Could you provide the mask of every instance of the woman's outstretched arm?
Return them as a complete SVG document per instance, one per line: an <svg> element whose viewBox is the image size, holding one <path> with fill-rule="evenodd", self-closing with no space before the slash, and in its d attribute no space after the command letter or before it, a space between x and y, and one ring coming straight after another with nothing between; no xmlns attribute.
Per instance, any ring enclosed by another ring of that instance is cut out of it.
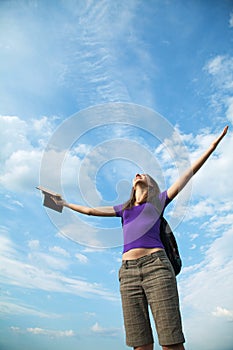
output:
<svg viewBox="0 0 233 350"><path fill-rule="evenodd" d="M177 194L181 191L196 172L199 170L209 157L214 151L220 142L226 134L228 129L228 126L226 126L221 134L213 141L208 149L199 157L183 175L167 190L167 194L170 199L171 199L175 198Z"/></svg>
<svg viewBox="0 0 233 350"><path fill-rule="evenodd" d="M69 208L70 209L74 211L78 212L82 214L94 216L98 216L111 217L116 216L116 214L114 209L112 206L96 207L92 208L92 207L85 206L71 203L67 203L64 199L60 199L58 200L54 197L52 197L53 201L58 205Z"/></svg>
<svg viewBox="0 0 233 350"><path fill-rule="evenodd" d="M97 207L93 207L95 208L80 205L68 203L66 203L62 206L64 206L75 211L80 212L78 213L94 216L98 216L111 217L116 216L116 214L114 208L111 206Z"/></svg>

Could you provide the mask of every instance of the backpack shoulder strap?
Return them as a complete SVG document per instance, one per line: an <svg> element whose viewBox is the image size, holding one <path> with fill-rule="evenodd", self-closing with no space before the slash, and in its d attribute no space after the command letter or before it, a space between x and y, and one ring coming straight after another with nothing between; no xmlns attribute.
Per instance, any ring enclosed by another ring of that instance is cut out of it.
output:
<svg viewBox="0 0 233 350"><path fill-rule="evenodd" d="M173 267L176 276L180 273L182 265L182 261L181 260L177 243L174 235L170 226L164 217L163 215L159 218L161 219L160 228L160 237L164 247L167 255Z"/></svg>

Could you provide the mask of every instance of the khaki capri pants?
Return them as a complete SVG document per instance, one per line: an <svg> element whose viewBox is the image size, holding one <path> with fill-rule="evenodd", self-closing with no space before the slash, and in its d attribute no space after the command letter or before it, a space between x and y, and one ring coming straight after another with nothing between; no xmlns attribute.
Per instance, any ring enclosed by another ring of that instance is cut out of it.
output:
<svg viewBox="0 0 233 350"><path fill-rule="evenodd" d="M138 259L123 261L119 273L120 288L126 336L126 344L131 347L137 347L153 343L154 342L150 320L148 306L150 306L154 320L160 345L163 346L184 343L185 339L182 331L181 318L179 307L179 302L176 279L173 268L164 250L159 251L142 257Z"/></svg>

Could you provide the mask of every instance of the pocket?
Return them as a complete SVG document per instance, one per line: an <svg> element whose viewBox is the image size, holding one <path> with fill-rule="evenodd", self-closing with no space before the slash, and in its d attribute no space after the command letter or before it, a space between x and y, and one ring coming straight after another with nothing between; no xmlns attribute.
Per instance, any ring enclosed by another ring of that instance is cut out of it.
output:
<svg viewBox="0 0 233 350"><path fill-rule="evenodd" d="M166 269L170 272L175 276L174 270L170 261L167 256L163 256L165 257L159 257L157 258L159 263L160 263L161 267L162 267Z"/></svg>

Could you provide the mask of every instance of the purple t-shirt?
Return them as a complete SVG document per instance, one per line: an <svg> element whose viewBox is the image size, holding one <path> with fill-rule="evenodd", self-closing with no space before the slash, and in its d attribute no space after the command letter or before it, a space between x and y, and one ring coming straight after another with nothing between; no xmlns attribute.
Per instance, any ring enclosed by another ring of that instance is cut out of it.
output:
<svg viewBox="0 0 233 350"><path fill-rule="evenodd" d="M123 210L123 204L113 206L117 216L122 218L123 231L124 241L124 246L123 253L136 248L164 248L162 243L160 239L160 214L152 203L146 202L128 209ZM159 193L159 200L163 209L169 204L171 200L167 197L167 191Z"/></svg>

